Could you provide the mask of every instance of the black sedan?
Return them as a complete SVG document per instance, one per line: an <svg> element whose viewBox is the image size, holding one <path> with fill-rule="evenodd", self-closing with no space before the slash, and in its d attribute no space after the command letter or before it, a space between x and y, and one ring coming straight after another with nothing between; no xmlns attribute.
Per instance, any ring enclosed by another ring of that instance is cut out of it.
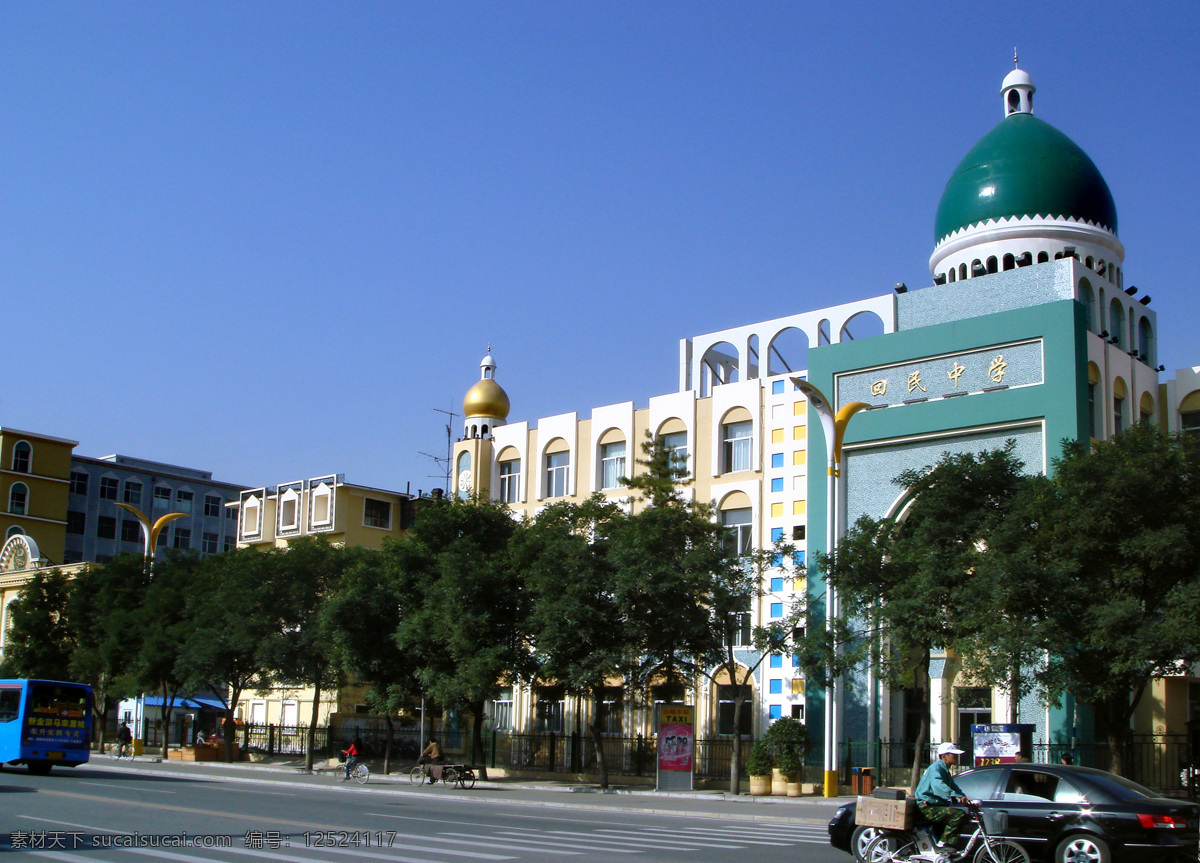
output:
<svg viewBox="0 0 1200 863"><path fill-rule="evenodd" d="M985 810L996 813L1003 828L997 835L1019 842L1033 859L1055 863L1113 863L1117 861L1163 861L1167 863L1197 863L1200 840L1200 807L1187 802L1168 799L1124 778L1093 768L1022 763L985 766L959 774L955 779L968 796L980 800ZM874 829L855 826L856 803L848 803L838 809L829 825L830 844L859 858L874 834Z"/></svg>

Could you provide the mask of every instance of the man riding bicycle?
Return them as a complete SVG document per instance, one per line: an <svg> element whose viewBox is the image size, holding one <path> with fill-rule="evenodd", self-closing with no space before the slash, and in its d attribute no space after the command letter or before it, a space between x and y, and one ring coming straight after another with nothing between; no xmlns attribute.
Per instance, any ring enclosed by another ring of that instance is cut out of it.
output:
<svg viewBox="0 0 1200 863"><path fill-rule="evenodd" d="M949 768L957 763L958 756L964 752L949 742L944 742L938 746L937 758L925 771L914 793L920 813L933 825L942 824L941 847L952 845L959 834L959 827L967 819L967 812L952 805L966 802L967 796L955 782Z"/></svg>
<svg viewBox="0 0 1200 863"><path fill-rule="evenodd" d="M117 753L118 757L127 756L131 754L132 733L127 722L123 722L117 733L117 740L118 746Z"/></svg>

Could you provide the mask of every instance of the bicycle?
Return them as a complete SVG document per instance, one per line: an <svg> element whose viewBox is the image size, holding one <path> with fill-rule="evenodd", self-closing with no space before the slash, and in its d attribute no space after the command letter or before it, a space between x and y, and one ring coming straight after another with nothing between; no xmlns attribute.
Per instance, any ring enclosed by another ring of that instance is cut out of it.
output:
<svg viewBox="0 0 1200 863"><path fill-rule="evenodd" d="M454 765L432 765L418 764L410 770L409 777L412 785L422 785L428 776L431 784L436 783L439 777L444 784L465 789L474 788L476 777L472 767L464 764ZM430 768L441 768L436 770Z"/></svg>
<svg viewBox="0 0 1200 863"><path fill-rule="evenodd" d="M133 748L131 743L118 743L115 756L115 760L120 760L124 758L131 760L133 759Z"/></svg>
<svg viewBox="0 0 1200 863"><path fill-rule="evenodd" d="M985 822L989 818L975 799L966 803L970 819L976 826L966 845L961 851L952 847L938 847L928 826L918 825L909 830L901 831L884 829L867 846L863 854L865 863L961 863L970 859L974 850L973 863L1031 863L1031 859L1023 846L1006 839L992 839Z"/></svg>
<svg viewBox="0 0 1200 863"><path fill-rule="evenodd" d="M356 781L360 784L366 784L370 775L369 770L365 763L360 761L353 766L349 771L349 776L344 768L338 768L338 772L335 780L340 783L352 779Z"/></svg>

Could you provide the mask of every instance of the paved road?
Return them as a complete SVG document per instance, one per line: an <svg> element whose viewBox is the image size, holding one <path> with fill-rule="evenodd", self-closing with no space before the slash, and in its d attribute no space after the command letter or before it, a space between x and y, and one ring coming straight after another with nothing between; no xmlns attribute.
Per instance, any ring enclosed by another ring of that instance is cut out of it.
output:
<svg viewBox="0 0 1200 863"><path fill-rule="evenodd" d="M159 765L130 768L97 764L36 778L18 769L0 773L0 832L11 832L4 851L26 854L31 860L200 863L204 861L294 861L465 863L472 861L561 861L567 863L622 860L685 863L752 859L757 863L848 863L849 857L829 848L824 823L829 806L799 808L671 798L478 789L466 792L438 787L420 789L401 785L337 786L329 776L201 776Z"/></svg>

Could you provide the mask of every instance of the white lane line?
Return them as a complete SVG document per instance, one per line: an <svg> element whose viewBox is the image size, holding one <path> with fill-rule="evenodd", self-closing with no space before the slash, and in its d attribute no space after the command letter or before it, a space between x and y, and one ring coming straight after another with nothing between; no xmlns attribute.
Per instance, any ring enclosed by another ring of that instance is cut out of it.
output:
<svg viewBox="0 0 1200 863"><path fill-rule="evenodd" d="M707 839L714 838L724 840L736 839L744 845L754 845L776 847L786 847L792 842L775 839L752 839L732 834L697 832L686 832L669 830L662 828L652 828L652 835L660 835L675 840L703 842L707 846ZM598 830L598 832L609 832L611 831Z"/></svg>
<svg viewBox="0 0 1200 863"><path fill-rule="evenodd" d="M408 852L430 852L445 855L482 860L508 860L519 859L514 857L489 854L483 852L463 851L448 849L423 848L412 845L405 845L401 850ZM320 848L322 852L329 854L339 854L362 857L369 857L379 861L383 853L392 853L392 846L377 845L372 847L378 850L368 852L344 848Z"/></svg>
<svg viewBox="0 0 1200 863"><path fill-rule="evenodd" d="M649 843L632 840L614 840L607 837L584 833L574 834L582 838L572 840L566 847L608 851L612 853L640 853L646 849ZM659 850L692 851L706 846L700 843L667 844L658 843L655 847ZM538 840L516 833L521 841L530 842L538 841L558 847L564 847L564 840L550 835L546 839ZM636 846L631 850L620 847L626 845ZM505 831L498 831L498 835L504 835Z"/></svg>
<svg viewBox="0 0 1200 863"><path fill-rule="evenodd" d="M438 842L452 844L472 846L481 846L502 851L534 851L545 852L544 848L530 847L521 847L508 842L498 848L495 842L473 841L462 839L446 839L430 836L397 833L395 838L408 840L428 842ZM559 851L555 853L566 855L578 856L580 852L568 851ZM377 814L376 817L403 819L405 816L396 816ZM479 832L460 835L479 836Z"/></svg>
<svg viewBox="0 0 1200 863"><path fill-rule="evenodd" d="M71 827L75 827L100 833L104 833L122 835L132 835L131 833L100 827L75 823L29 815L18 815L17 817L26 819Z"/></svg>
<svg viewBox="0 0 1200 863"><path fill-rule="evenodd" d="M560 835L586 837L594 841L601 841L609 843L628 844L642 847L647 844L645 837L627 838L621 838L629 835L628 831L608 831L598 830L593 832L567 831L544 831L550 835ZM740 845L678 840L668 840L677 843L677 850L689 850L697 848L720 848L734 850L741 848ZM619 837L610 837L595 834L606 832L618 833ZM664 845L660 841L657 845Z"/></svg>
<svg viewBox="0 0 1200 863"><path fill-rule="evenodd" d="M236 848L213 849L225 853L239 854L261 859L285 861L283 863L312 863L326 858L309 856L303 857L276 853L263 850L256 850ZM397 863L429 863L429 857L418 857L396 856L388 856L387 860ZM312 849L316 852L324 849Z"/></svg>
<svg viewBox="0 0 1200 863"><path fill-rule="evenodd" d="M615 847L610 843L605 843L603 839L596 841L590 839L584 840L575 840L567 842L560 838L549 837L541 838L501 831L494 834L497 838L511 835L519 842L536 845L544 845L555 849L562 848L576 849L581 852L596 851L602 851L612 854L635 854L642 853L644 849L627 849L619 847ZM692 850L683 848L664 850Z"/></svg>
<svg viewBox="0 0 1200 863"><path fill-rule="evenodd" d="M12 849L21 853L28 853L33 856L42 857L54 860L66 861L66 863L79 863L80 859L80 855L75 855L51 851L27 851L24 849ZM111 863L111 861L102 860L90 856L86 858L89 862L94 861L97 863Z"/></svg>
<svg viewBox="0 0 1200 863"><path fill-rule="evenodd" d="M136 787L132 787L128 785L79 780L78 784L115 788L132 791L151 793L169 794L174 795L179 792L156 789L152 789Z"/></svg>

